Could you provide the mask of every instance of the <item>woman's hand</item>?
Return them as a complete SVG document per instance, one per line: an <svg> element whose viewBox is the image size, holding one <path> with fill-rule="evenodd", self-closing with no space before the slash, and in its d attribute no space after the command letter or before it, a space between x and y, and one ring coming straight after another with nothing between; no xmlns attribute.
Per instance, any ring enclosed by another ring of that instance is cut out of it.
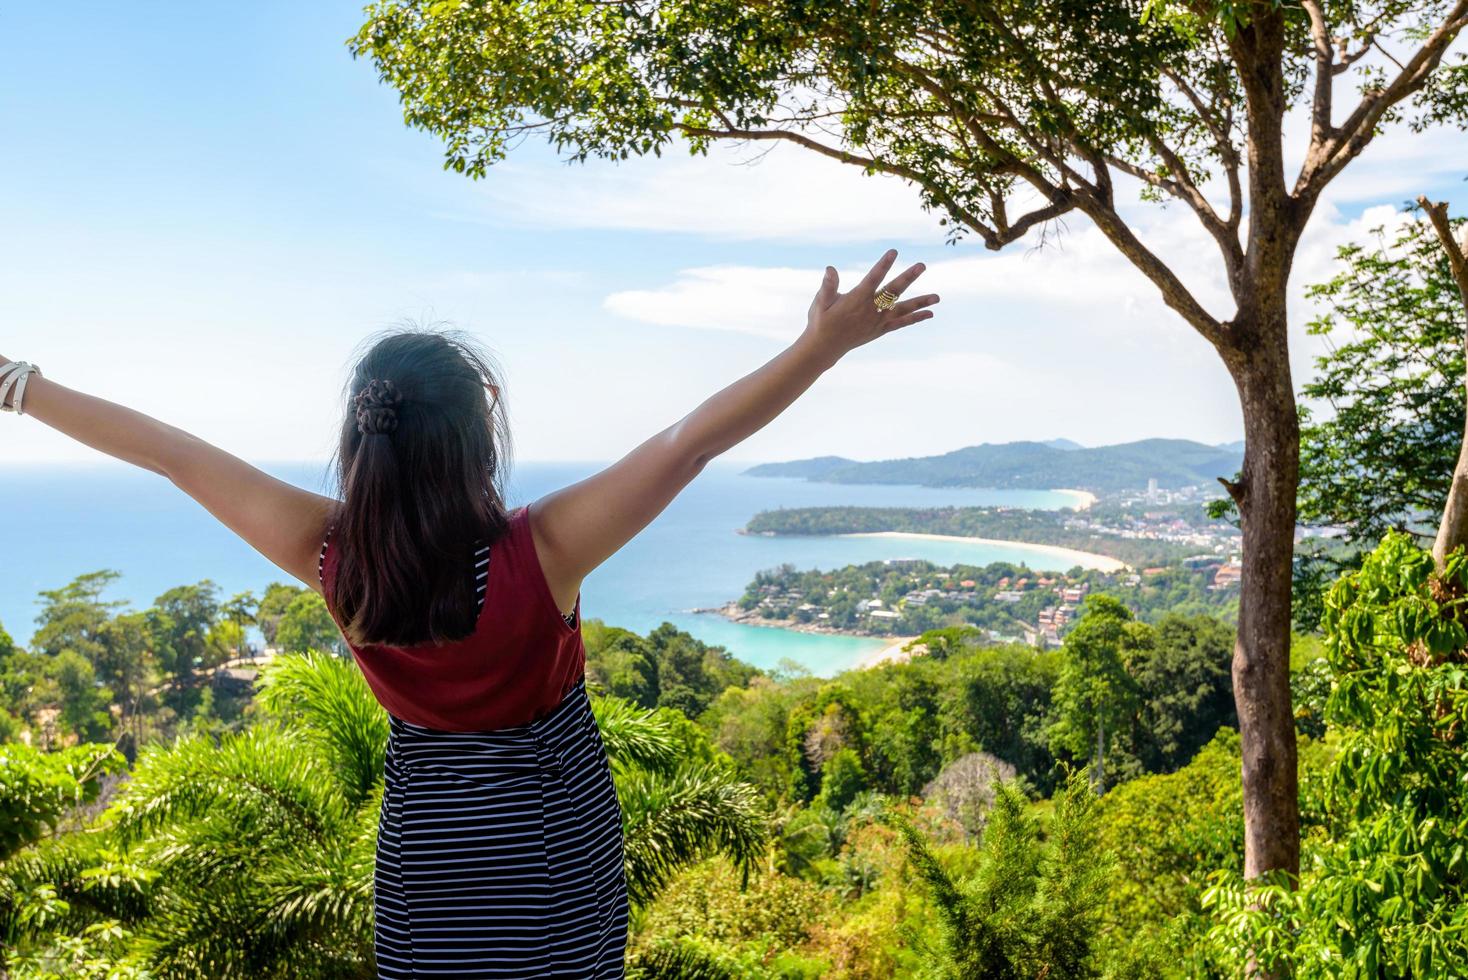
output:
<svg viewBox="0 0 1468 980"><path fill-rule="evenodd" d="M572 607L584 577L649 524L709 461L756 432L785 410L846 352L890 331L932 316L922 309L939 301L935 294L904 301L883 312L874 303L877 290L895 260L896 252L890 250L850 293L838 294L836 270L830 268L810 311L809 324L799 340L758 369L717 392L680 421L645 441L616 463L577 484L550 493L533 504L531 515L536 551L554 599L561 610ZM886 284L889 291L899 296L924 271L919 263Z"/></svg>
<svg viewBox="0 0 1468 980"><path fill-rule="evenodd" d="M820 288L810 307L807 327L801 339L807 345L821 351L832 364L851 350L894 330L932 317L933 313L925 308L940 302L937 294L928 294L897 302L890 309L881 310L874 303L880 288L899 298L926 269L922 263L915 264L882 286L882 282L897 258L897 250L888 250L861 281L850 292L838 293L838 272L828 265Z"/></svg>

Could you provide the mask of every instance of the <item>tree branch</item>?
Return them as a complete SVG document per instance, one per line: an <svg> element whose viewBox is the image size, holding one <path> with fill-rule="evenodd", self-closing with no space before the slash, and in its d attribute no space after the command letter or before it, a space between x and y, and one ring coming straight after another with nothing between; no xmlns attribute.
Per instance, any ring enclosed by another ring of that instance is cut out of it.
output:
<svg viewBox="0 0 1468 980"><path fill-rule="evenodd" d="M1093 221L1120 252L1160 290L1165 304L1180 315L1220 351L1230 340L1226 326L1206 311L1171 269L1141 242L1108 201L1103 201L1083 189L1076 193L1076 206Z"/></svg>
<svg viewBox="0 0 1468 980"><path fill-rule="evenodd" d="M1244 257L1237 233L1237 225L1232 225L1222 219L1184 170L1177 170L1184 165L1177 155L1158 140L1154 140L1154 150L1179 177L1175 179L1168 179L1153 171L1111 154L1106 155L1107 163L1187 204L1194 212L1203 226L1215 240L1221 251L1230 283L1234 283L1242 268Z"/></svg>
<svg viewBox="0 0 1468 980"><path fill-rule="evenodd" d="M974 211L963 206L944 189L911 168L844 150L824 144L802 133L786 130L767 130L729 127L724 129L713 129L675 122L675 126L683 135L701 138L765 141L778 140L788 141L839 162L862 167L868 171L885 173L900 177L920 187L958 219L982 238L987 248L997 250L1019 239L1033 226L1061 215L1075 206L1069 202L1057 202L1027 214L1017 222L998 227L986 222Z"/></svg>
<svg viewBox="0 0 1468 980"><path fill-rule="evenodd" d="M1229 213L1225 223L1236 240L1242 217L1243 205L1243 192L1240 174L1240 156L1231 139L1229 113L1222 122L1218 119L1212 108L1206 105L1196 91L1180 76L1165 68L1162 74L1182 92L1213 136L1220 161L1224 169L1229 191Z"/></svg>
<svg viewBox="0 0 1468 980"><path fill-rule="evenodd" d="M1468 22L1468 0L1458 0L1447 15L1388 84L1368 92L1350 115L1322 145L1312 147L1296 182L1293 196L1314 198L1352 160L1362 152L1375 136L1378 125L1388 110L1421 88L1439 65L1448 47Z"/></svg>
<svg viewBox="0 0 1468 980"><path fill-rule="evenodd" d="M1333 89L1335 72L1333 66L1334 53L1325 17L1318 0L1301 0L1301 4L1307 13L1310 21L1310 33L1314 50L1315 74L1312 102L1312 128L1311 147L1322 145L1334 134L1331 124Z"/></svg>
<svg viewBox="0 0 1468 980"><path fill-rule="evenodd" d="M1461 244L1454 238L1446 202L1432 202L1424 195L1417 198L1417 202L1428 216L1442 247L1448 258L1451 273L1458 288L1467 314L1468 312L1468 253L1468 226L1465 226L1464 237Z"/></svg>

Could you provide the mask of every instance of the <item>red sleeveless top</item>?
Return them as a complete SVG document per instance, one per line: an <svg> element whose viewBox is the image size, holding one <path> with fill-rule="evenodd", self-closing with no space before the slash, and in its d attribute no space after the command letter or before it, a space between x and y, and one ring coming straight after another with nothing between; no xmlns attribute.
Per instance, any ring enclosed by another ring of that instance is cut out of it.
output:
<svg viewBox="0 0 1468 980"><path fill-rule="evenodd" d="M445 731L486 731L528 723L548 713L584 675L585 653L580 627L580 596L576 602L575 628L562 617L543 573L531 535L527 505L511 513L507 531L490 545L485 596L473 633L449 644L402 647L383 645L349 646L372 691L388 713L413 724ZM335 573L339 556L328 531L320 566L323 589Z"/></svg>

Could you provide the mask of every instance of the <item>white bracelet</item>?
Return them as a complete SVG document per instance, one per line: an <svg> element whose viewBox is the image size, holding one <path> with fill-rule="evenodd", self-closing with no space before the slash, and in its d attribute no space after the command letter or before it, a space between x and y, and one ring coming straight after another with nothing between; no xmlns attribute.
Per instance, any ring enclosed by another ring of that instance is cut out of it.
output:
<svg viewBox="0 0 1468 980"><path fill-rule="evenodd" d="M43 376L38 366L24 361L16 361L0 366L0 411L11 412L23 415L23 399L28 379L31 373ZM6 407L4 402L12 387L16 388L12 406Z"/></svg>

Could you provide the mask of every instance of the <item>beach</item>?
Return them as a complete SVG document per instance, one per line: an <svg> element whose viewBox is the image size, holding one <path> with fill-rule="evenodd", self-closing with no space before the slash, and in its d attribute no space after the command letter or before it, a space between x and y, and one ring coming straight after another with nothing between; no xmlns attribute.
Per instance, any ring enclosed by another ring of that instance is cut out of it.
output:
<svg viewBox="0 0 1468 980"><path fill-rule="evenodd" d="M1085 490L1060 488L1052 490L1051 492L1065 495L1074 499L1073 510L1081 511L1090 509L1099 499L1096 494Z"/></svg>
<svg viewBox="0 0 1468 980"><path fill-rule="evenodd" d="M999 546L1036 552L1076 565L1108 572L1115 572L1129 567L1121 560L1107 556L1059 546L968 536L935 534L919 532L881 531L877 532L860 532L838 536L858 538L895 538L915 540L948 541Z"/></svg>
<svg viewBox="0 0 1468 980"><path fill-rule="evenodd" d="M855 669L864 669L873 667L885 662L905 662L913 657L927 652L924 644L918 644L911 650L904 650L905 646L918 638L909 636L893 638L893 642L888 646L864 655L853 665Z"/></svg>

